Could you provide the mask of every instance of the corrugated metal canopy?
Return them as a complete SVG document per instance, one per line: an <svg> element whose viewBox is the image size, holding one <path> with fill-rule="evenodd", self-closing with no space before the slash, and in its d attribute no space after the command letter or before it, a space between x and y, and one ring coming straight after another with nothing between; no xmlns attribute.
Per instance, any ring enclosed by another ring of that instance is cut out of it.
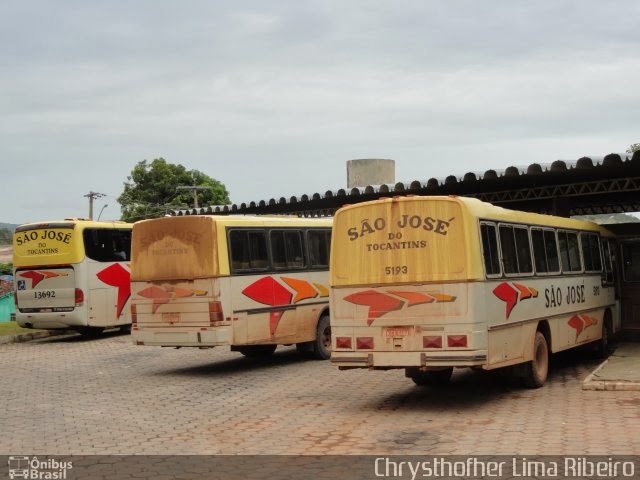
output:
<svg viewBox="0 0 640 480"><path fill-rule="evenodd" d="M467 173L461 176L451 175L444 178L431 178L406 182L398 182L393 185L370 185L348 189L328 190L322 194L316 193L297 196L273 198L254 202L176 211L171 215L222 214L295 214L307 216L329 216L341 206L384 197L399 195L448 195L471 196L506 208L567 216L576 215L640 211L640 151L633 154L611 154L604 156L586 156L574 161L558 160L550 164L533 163L525 167L512 166L502 170L489 170Z"/></svg>

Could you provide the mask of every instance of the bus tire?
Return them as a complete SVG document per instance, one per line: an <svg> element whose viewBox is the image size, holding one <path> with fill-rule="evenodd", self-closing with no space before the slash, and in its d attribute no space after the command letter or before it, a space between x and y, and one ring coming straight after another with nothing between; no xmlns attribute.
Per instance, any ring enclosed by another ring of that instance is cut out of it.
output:
<svg viewBox="0 0 640 480"><path fill-rule="evenodd" d="M270 357L275 351L278 345L248 345L246 346L241 346L236 348L236 350L246 357L251 358Z"/></svg>
<svg viewBox="0 0 640 480"><path fill-rule="evenodd" d="M595 353L596 357L601 359L606 358L612 353L612 347L611 342L613 334L610 320L606 314L603 321L601 340L600 338L595 345Z"/></svg>
<svg viewBox="0 0 640 480"><path fill-rule="evenodd" d="M417 386L446 386L449 382L451 378L453 370L453 367L443 368L444 369L422 371L415 369L407 369L406 374Z"/></svg>
<svg viewBox="0 0 640 480"><path fill-rule="evenodd" d="M330 318L328 314L323 314L318 322L316 330L316 338L313 344L313 350L312 354L315 359L324 360L329 359L331 355L332 345Z"/></svg>
<svg viewBox="0 0 640 480"><path fill-rule="evenodd" d="M549 362L549 351L547 341L543 333L539 331L536 331L533 348L533 359L526 364L524 372L524 383L529 388L538 388L544 385L548 376Z"/></svg>

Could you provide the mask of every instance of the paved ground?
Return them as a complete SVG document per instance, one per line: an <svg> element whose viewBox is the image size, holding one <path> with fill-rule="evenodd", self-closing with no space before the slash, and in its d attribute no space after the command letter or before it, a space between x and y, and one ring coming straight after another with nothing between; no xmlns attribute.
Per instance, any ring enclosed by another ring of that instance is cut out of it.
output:
<svg viewBox="0 0 640 480"><path fill-rule="evenodd" d="M371 372L357 370L341 372L327 362L300 359L293 348L280 347L269 362L251 360L222 348L209 350L171 349L132 346L128 336L108 334L97 340L86 340L78 336L54 337L22 343L0 344L1 381L0 400L5 412L0 418L0 454L12 455L127 454L293 454L316 455L339 454L404 455L416 454L507 455L617 455L640 454L640 391L583 391L582 382L600 363L584 353L555 356L548 385L538 390L523 389L516 381L498 375L456 371L450 386L440 389L417 387L399 371Z"/></svg>

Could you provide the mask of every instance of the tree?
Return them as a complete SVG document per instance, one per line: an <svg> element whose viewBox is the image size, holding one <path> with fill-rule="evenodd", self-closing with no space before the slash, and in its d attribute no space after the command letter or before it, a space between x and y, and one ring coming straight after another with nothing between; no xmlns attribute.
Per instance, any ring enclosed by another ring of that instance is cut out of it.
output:
<svg viewBox="0 0 640 480"><path fill-rule="evenodd" d="M640 143L635 143L631 145L630 146L626 152L629 153L635 153L636 151L640 151Z"/></svg>
<svg viewBox="0 0 640 480"><path fill-rule="evenodd" d="M13 232L5 228L0 228L0 245L10 245L12 242L12 240Z"/></svg>
<svg viewBox="0 0 640 480"><path fill-rule="evenodd" d="M195 203L194 191L189 189L180 190L176 187L192 186L211 187L207 189L198 189L196 193L199 206L208 205L221 205L230 203L226 187L220 182L197 170L186 170L185 166L168 163L164 158L158 158L149 163L145 160L138 163L134 168L124 184L124 190L117 200L121 207L123 221L136 221L141 219L162 216L170 210L193 207Z"/></svg>
<svg viewBox="0 0 640 480"><path fill-rule="evenodd" d="M0 275L13 275L13 264L11 263L0 263Z"/></svg>

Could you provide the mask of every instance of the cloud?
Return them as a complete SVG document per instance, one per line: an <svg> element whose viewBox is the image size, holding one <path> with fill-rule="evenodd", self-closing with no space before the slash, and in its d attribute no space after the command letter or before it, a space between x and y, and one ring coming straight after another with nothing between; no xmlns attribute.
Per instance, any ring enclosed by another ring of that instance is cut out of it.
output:
<svg viewBox="0 0 640 480"><path fill-rule="evenodd" d="M633 115L640 102L634 80L640 73L636 55L640 47L635 24L640 5L626 0L611 5L595 1L568 2L454 1L430 2L195 1L85 2L68 0L59 4L41 1L4 4L0 18L0 59L4 74L1 79L0 155L4 164L13 166L6 175L9 197L24 198L13 210L0 210L0 221L22 221L85 214L88 190L109 193L107 212L117 215L115 200L133 166L141 160L159 157L199 170L226 183L234 202L321 192L345 186L346 159L371 157L396 159L398 180L419 179L586 155L604 155L638 141ZM21 195L27 183L48 200Z"/></svg>

